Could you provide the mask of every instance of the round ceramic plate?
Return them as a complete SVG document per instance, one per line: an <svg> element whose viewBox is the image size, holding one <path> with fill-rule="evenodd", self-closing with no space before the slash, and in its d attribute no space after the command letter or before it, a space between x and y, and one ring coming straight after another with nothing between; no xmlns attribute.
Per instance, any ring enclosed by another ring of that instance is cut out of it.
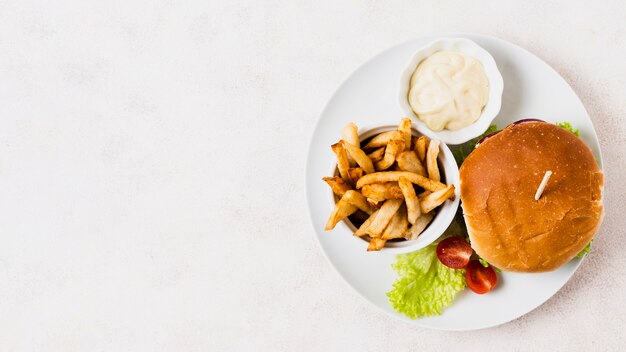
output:
<svg viewBox="0 0 626 352"><path fill-rule="evenodd" d="M558 73L538 57L515 45L499 39L478 35L447 33L414 40L389 49L376 56L352 73L331 97L320 117L312 137L308 154L306 176L307 200L313 227L322 249L332 265L349 284L368 301L391 315L418 326L444 330L475 330L499 325L524 315L548 300L568 281L582 261L576 258L555 272L535 274L500 273L498 287L488 294L478 295L466 290L439 316L412 320L394 311L386 296L396 278L396 274L390 267L396 255L377 252L366 252L366 243L352 236L347 226L337 226L335 230L326 232L324 226L333 206L328 195L328 187L321 179L329 173L335 158L329 146L340 139L340 129L350 121L362 126L397 124L403 114L398 104L397 95L400 74L416 50L439 37L465 37L474 41L492 54L504 79L504 89L501 112L494 122L501 128L521 118L535 117L551 122L567 121L580 130L580 136L593 152L601 167L602 163L599 144L593 125L582 103L571 88Z"/></svg>

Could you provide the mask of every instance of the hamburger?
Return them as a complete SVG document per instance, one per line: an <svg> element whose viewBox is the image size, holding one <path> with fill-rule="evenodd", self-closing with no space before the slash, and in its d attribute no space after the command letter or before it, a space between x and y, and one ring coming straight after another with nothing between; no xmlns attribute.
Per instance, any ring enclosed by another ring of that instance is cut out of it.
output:
<svg viewBox="0 0 626 352"><path fill-rule="evenodd" d="M603 186L603 175L590 149L576 135L561 127L538 120L515 123L481 141L465 160L460 169L460 191L463 213L472 247L478 255L491 264L505 271L522 272L543 272L555 270L575 257L592 239L600 226L603 216L602 192ZM535 195L547 171L553 172L539 199L535 201Z"/></svg>

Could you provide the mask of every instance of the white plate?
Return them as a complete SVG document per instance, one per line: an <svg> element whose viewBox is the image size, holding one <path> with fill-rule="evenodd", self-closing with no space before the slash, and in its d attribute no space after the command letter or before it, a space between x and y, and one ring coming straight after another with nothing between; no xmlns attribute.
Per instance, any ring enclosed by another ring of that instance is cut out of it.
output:
<svg viewBox="0 0 626 352"><path fill-rule="evenodd" d="M443 330L472 330L496 326L524 315L546 301L566 283L581 263L576 258L555 272L538 274L499 273L499 284L495 290L485 295L477 295L467 290L440 316L412 320L395 312L388 302L386 295L397 276L390 267L396 255L366 251L356 243L346 226L338 226L334 231L324 232L324 226L333 206L328 200L327 186L321 179L326 175L334 157L329 146L340 139L340 129L350 120L360 126L397 123L403 115L397 100L397 82L406 62L416 50L438 37L449 36L465 37L473 40L493 55L504 79L504 89L501 113L494 121L501 128L516 120L531 117L541 118L550 122L568 121L581 132L580 136L591 149L602 167L600 148L593 125L582 103L562 77L542 60L520 47L496 38L469 34L447 33L417 39L386 50L363 65L349 76L330 99L320 117L312 137L308 155L306 175L307 199L313 227L320 244L329 261L341 276L368 301L388 313L414 325Z"/></svg>

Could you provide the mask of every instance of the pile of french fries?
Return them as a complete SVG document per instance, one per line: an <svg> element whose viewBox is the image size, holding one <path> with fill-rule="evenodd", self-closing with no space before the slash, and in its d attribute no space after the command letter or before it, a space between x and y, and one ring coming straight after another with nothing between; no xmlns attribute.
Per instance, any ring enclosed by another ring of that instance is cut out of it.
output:
<svg viewBox="0 0 626 352"><path fill-rule="evenodd" d="M384 132L374 136L362 147L358 132L358 127L352 122L341 130L342 139L331 147L337 158L338 176L323 178L338 199L324 229L331 230L341 221L350 217L363 222L353 235L361 237L369 236L368 251L377 251L382 249L387 241L393 239L411 240L417 238L424 230L433 218L434 210L448 199L454 197L454 185L442 184L437 160L441 143L437 140L430 140L424 136L417 138L412 136L410 119L402 118L397 130Z"/></svg>

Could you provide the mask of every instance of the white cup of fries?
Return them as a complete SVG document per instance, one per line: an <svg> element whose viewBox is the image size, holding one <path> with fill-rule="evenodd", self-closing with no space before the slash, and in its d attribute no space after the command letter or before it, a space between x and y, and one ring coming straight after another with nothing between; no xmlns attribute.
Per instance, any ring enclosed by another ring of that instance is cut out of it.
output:
<svg viewBox="0 0 626 352"><path fill-rule="evenodd" d="M445 144L421 134L413 126L410 119L404 117L398 125L386 125L362 128L350 123L341 132L342 139L330 147L336 157L332 165L330 176L323 179L330 187L329 198L333 208L325 229L332 230L336 225L345 226L354 234L355 245L362 245L369 251L380 251L394 254L412 252L431 244L445 232L455 216L459 205L459 170L451 151Z"/></svg>

